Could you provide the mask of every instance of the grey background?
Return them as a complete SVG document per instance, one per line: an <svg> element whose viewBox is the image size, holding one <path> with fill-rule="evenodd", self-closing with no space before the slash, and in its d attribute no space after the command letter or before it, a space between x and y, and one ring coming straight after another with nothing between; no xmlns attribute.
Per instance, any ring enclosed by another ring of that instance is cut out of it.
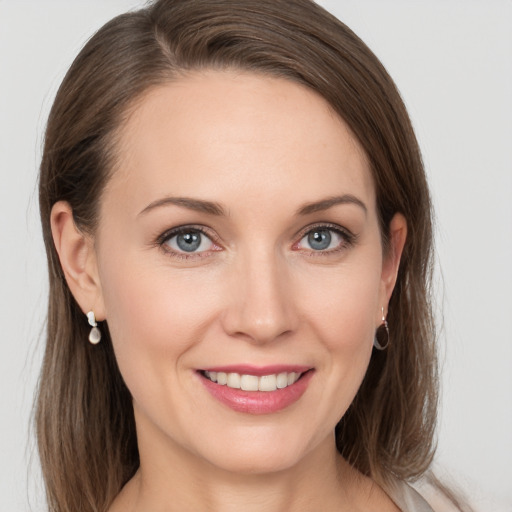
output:
<svg viewBox="0 0 512 512"><path fill-rule="evenodd" d="M437 211L438 309L445 314L440 342L443 354L443 394L436 465L439 474L464 488L477 511L511 512L512 502L512 263L512 1L508 0L440 0L428 1L328 0L321 2L362 37L377 54L395 80L410 111L421 144ZM42 332L46 302L46 264L39 228L36 179L45 122L57 86L76 53L93 31L114 15L143 3L132 0L0 0L0 324L2 335L0 365L0 509L5 511L44 510L42 487L29 422L42 352Z"/></svg>

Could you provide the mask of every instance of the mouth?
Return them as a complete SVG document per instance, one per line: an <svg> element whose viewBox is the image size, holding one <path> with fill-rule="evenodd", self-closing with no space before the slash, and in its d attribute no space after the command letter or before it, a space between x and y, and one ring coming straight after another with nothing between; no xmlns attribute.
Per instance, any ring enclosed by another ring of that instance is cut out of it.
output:
<svg viewBox="0 0 512 512"><path fill-rule="evenodd" d="M197 371L203 385L215 399L237 412L253 414L268 414L280 411L290 406L299 400L306 390L314 374L314 368L306 367L286 367L253 368L247 367L213 368Z"/></svg>
<svg viewBox="0 0 512 512"><path fill-rule="evenodd" d="M240 389L246 391L253 391L272 392L277 390L286 388L296 383L305 372L283 372L260 376L249 374L242 374L235 372L219 372L206 370L201 373L204 377L219 385L225 385L230 388L235 389Z"/></svg>

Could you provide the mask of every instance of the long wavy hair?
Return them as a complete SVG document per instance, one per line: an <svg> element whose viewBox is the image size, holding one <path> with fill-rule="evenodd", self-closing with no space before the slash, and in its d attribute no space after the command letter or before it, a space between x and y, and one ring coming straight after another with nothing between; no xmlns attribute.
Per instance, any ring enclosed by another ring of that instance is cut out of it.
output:
<svg viewBox="0 0 512 512"><path fill-rule="evenodd" d="M67 73L57 93L47 124L39 184L40 211L49 267L49 297L46 350L39 387L36 412L37 440L50 510L56 512L105 511L126 482L132 477L140 465L131 397L118 368L108 330L108 320L102 324L103 342L94 347L87 342L88 326L66 283L51 236L50 211L58 200L69 202L78 229L94 236L102 193L116 162L119 129L144 93L150 88L176 80L185 73L206 69L237 69L272 77L280 77L306 86L327 100L333 110L346 122L365 151L371 165L384 251L387 243L390 219L399 211L407 219L408 233L395 287L389 304L390 346L385 352L374 351L364 380L350 408L336 427L337 450L359 471L383 483L390 475L407 481L423 474L432 461L438 396L434 325L431 308L432 236L431 204L420 152L406 109L390 76L372 52L350 29L311 0L159 0L140 10L118 16L100 29L86 44Z"/></svg>

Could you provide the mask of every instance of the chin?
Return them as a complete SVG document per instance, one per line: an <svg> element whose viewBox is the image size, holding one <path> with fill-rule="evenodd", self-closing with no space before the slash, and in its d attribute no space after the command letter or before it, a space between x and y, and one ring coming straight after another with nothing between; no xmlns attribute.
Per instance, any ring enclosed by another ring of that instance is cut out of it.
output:
<svg viewBox="0 0 512 512"><path fill-rule="evenodd" d="M300 454L281 450L276 451L262 450L257 451L253 449L238 451L223 457L217 457L210 461L216 468L221 469L227 472L242 475L262 475L275 473L288 470L298 464L301 460Z"/></svg>
<svg viewBox="0 0 512 512"><path fill-rule="evenodd" d="M289 430L273 432L266 429L253 431L249 429L242 433L231 433L223 439L218 437L215 445L210 444L204 447L196 447L197 453L217 468L232 473L247 475L260 475L279 472L288 470L298 465L306 459L308 455L319 443L307 436L303 437L297 436L297 432L290 434ZM334 438L331 446L335 447Z"/></svg>

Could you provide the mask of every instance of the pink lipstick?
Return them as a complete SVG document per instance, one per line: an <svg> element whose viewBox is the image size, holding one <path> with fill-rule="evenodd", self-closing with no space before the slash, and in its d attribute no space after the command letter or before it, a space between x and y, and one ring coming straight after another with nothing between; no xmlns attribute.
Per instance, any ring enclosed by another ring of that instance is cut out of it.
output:
<svg viewBox="0 0 512 512"><path fill-rule="evenodd" d="M235 411L258 415L278 412L298 401L306 390L315 370L308 366L278 365L259 367L248 365L229 365L231 366L211 367L197 372L203 384L212 396Z"/></svg>

